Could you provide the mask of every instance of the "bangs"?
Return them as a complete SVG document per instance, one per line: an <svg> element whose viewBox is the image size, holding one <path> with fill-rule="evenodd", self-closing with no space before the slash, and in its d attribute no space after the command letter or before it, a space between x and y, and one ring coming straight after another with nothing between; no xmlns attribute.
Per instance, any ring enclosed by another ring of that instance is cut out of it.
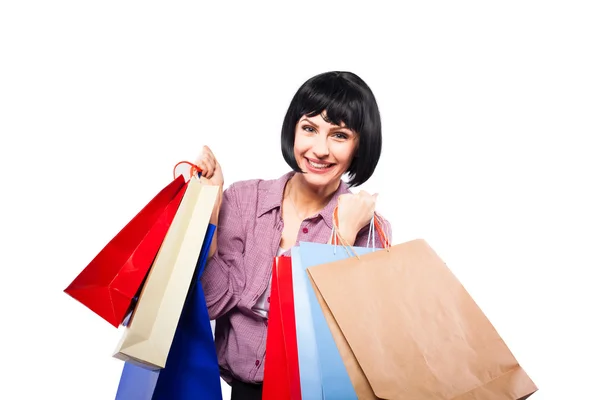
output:
<svg viewBox="0 0 600 400"><path fill-rule="evenodd" d="M326 82L330 85L322 85L326 87L320 87L318 82L298 98L300 106L298 118L304 115L311 117L321 114L324 110L326 114L325 121L340 126L344 123L346 127L354 131L359 134L363 131L365 124L364 117L366 113L364 109L365 101L363 94L359 88L355 88L350 85L348 81L342 80L334 82Z"/></svg>

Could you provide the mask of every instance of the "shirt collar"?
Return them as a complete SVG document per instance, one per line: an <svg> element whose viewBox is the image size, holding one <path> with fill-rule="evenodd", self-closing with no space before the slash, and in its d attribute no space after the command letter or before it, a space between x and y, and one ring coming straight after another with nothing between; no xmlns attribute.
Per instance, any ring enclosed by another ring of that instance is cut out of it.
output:
<svg viewBox="0 0 600 400"><path fill-rule="evenodd" d="M260 195L261 201L259 208L259 217L275 208L281 208L285 187L289 179L293 177L295 173L294 171L290 171L278 179L271 181L271 184L261 189L265 192ZM318 213L314 217L320 215L329 228L333 229L333 212L337 204L339 196L347 193L351 193L347 184L342 180L338 188L326 206Z"/></svg>

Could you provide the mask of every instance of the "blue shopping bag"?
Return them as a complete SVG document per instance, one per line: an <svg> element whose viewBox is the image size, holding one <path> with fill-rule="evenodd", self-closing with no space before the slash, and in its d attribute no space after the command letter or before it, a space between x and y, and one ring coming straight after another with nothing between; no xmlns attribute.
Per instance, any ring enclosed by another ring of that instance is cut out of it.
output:
<svg viewBox="0 0 600 400"><path fill-rule="evenodd" d="M115 400L148 400L152 398L159 375L159 371L153 371L133 365L128 362L125 362Z"/></svg>
<svg viewBox="0 0 600 400"><path fill-rule="evenodd" d="M291 250L294 308L296 327L301 394L303 400L322 400L322 385L321 374L319 370L318 351L313 324L312 315L309 296L312 289L308 280L306 269L302 264L302 260L300 256L300 246L294 246Z"/></svg>
<svg viewBox="0 0 600 400"><path fill-rule="evenodd" d="M182 312L169 353L165 367L157 371L153 371L125 362L117 393L115 400L190 400L194 399L217 400L222 400L220 376L215 346L203 289L199 280L206 263L210 246L216 226L209 224L199 257L195 273Z"/></svg>
<svg viewBox="0 0 600 400"><path fill-rule="evenodd" d="M305 271L304 277L310 290L308 296L318 357L319 369L321 376L322 395L324 400L356 400L357 396L335 342L322 311L308 276ZM299 247L302 266L305 270L313 266L329 263L345 259L349 257L348 251L339 246L317 243L301 242ZM373 248L359 247L351 247L359 256L377 250Z"/></svg>

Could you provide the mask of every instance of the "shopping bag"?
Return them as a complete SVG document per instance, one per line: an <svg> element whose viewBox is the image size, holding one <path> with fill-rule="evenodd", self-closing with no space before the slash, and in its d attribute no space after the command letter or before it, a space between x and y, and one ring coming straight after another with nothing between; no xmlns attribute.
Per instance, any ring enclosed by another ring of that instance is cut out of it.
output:
<svg viewBox="0 0 600 400"><path fill-rule="evenodd" d="M281 318L281 309L279 300L278 265L287 257L276 257L273 262L273 266L272 270L268 325L267 331L262 398L264 400L290 400L290 387L288 375L287 360L285 348L283 328Z"/></svg>
<svg viewBox="0 0 600 400"><path fill-rule="evenodd" d="M129 310L132 301L142 284L171 224L185 191L185 179L180 175L159 192L93 259L63 291L80 302L115 327L119 327Z"/></svg>
<svg viewBox="0 0 600 400"><path fill-rule="evenodd" d="M310 267L307 271L326 306L322 309L327 318L335 340L353 381L367 380L375 396L385 399L515 400L528 398L537 388L487 318L447 266L424 240L419 239L355 257ZM363 373L363 378L351 375ZM342 332L342 338L336 332Z"/></svg>
<svg viewBox="0 0 600 400"><path fill-rule="evenodd" d="M290 391L290 400L298 400L302 399L301 392L299 370L297 346L297 338L293 290L292 262L290 257L286 257L284 261L279 264L278 278L279 300L283 333L287 362Z"/></svg>
<svg viewBox="0 0 600 400"><path fill-rule="evenodd" d="M128 326L124 328L124 333L115 350L113 357L151 369L159 369L164 367L196 265L212 211L218 194L218 187L201 183L200 179L193 177L187 183L188 187L162 245L151 268Z"/></svg>
<svg viewBox="0 0 600 400"><path fill-rule="evenodd" d="M293 292L295 321L297 336L297 348L301 393L303 399L318 400L322 400L322 382L319 361L319 356L314 329L309 297L309 290L313 290L308 285L305 277L306 273L300 254L300 248L296 246L291 248Z"/></svg>
<svg viewBox="0 0 600 400"><path fill-rule="evenodd" d="M301 398L295 323L291 261L290 257L281 256L274 259L272 277L270 300L269 321L267 335L262 397L263 400L300 400Z"/></svg>
<svg viewBox="0 0 600 400"><path fill-rule="evenodd" d="M356 392L333 336L319 302L318 294L307 274L303 277L308 281L310 306L318 357L319 369L321 376L322 395L324 400L347 400L358 399ZM313 266L345 259L354 254L364 254L379 250L374 248L362 247L353 247L354 253L350 253L340 246L305 242L299 242L301 263L305 269Z"/></svg>
<svg viewBox="0 0 600 400"><path fill-rule="evenodd" d="M222 400L220 373L213 336L202 286L199 281L205 266L211 242L214 235L215 225L209 224L198 261L194 276L168 356L165 367L160 370L150 370L131 363L125 362L117 394L116 400L194 400L198 399L215 400Z"/></svg>
<svg viewBox="0 0 600 400"><path fill-rule="evenodd" d="M160 370L150 370L128 362L124 362L124 366L122 371L120 380L115 398L115 400L152 400L153 395L160 372Z"/></svg>

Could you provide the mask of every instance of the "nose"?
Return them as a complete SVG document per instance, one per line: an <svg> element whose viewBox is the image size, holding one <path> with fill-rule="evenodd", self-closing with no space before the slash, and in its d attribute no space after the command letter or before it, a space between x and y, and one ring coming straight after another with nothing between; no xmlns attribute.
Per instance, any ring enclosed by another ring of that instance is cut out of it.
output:
<svg viewBox="0 0 600 400"><path fill-rule="evenodd" d="M329 151L327 137L324 135L317 135L315 138L315 142L313 146L313 151L316 157L319 158L325 158L329 155Z"/></svg>

